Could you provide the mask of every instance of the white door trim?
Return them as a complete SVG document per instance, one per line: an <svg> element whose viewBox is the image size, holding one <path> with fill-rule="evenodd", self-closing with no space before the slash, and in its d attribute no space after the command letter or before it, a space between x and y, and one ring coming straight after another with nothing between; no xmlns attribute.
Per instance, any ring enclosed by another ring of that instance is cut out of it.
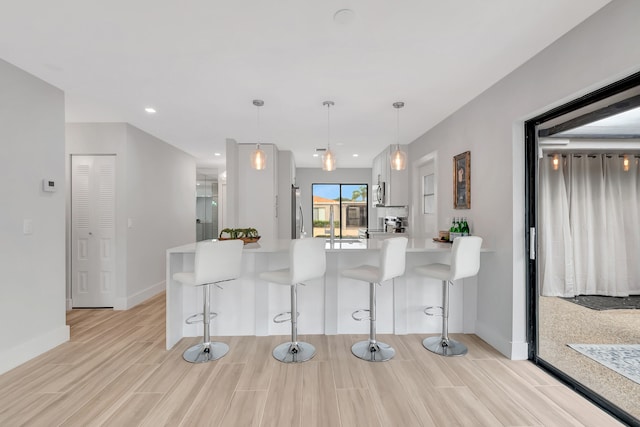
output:
<svg viewBox="0 0 640 427"><path fill-rule="evenodd" d="M417 233L420 235L416 237L431 237L429 236L422 236L424 233L422 226L418 227L418 224L422 224L421 217L423 215L422 210L423 183L419 171L419 169L428 163L433 161L434 173L434 187L436 196L434 204L435 218L435 223L437 228L438 220L439 206L438 204L439 194L438 185L439 181L438 176L438 164L437 160L438 156L437 149L431 152L412 162L411 176L413 193L412 198L411 221L412 227L416 227L415 231L413 235L415 238Z"/></svg>
<svg viewBox="0 0 640 427"><path fill-rule="evenodd" d="M71 155L71 278L71 299L73 307L113 307L115 299L116 247L115 243L116 231L115 206L116 155Z"/></svg>

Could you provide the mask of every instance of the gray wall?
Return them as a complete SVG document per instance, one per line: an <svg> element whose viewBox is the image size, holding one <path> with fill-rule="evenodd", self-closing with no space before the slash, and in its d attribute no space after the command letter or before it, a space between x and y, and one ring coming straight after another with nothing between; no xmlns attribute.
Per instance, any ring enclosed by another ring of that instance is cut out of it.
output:
<svg viewBox="0 0 640 427"><path fill-rule="evenodd" d="M127 218L133 220L134 227L127 229L127 307L144 300L148 294L165 290L166 262L166 249L195 241L195 213L196 165L195 158L172 146L130 125L127 125Z"/></svg>
<svg viewBox="0 0 640 427"><path fill-rule="evenodd" d="M63 92L0 59L0 142L2 149L0 160L0 173L3 184L0 191L1 206L0 211L0 270L2 274L0 281L0 374L56 346L69 339L69 329L66 325L64 296L65 292L65 249L64 138L64 96ZM46 193L41 190L43 178L55 180L59 187L56 193ZM23 234L23 223L25 219L32 220L32 234Z"/></svg>
<svg viewBox="0 0 640 427"><path fill-rule="evenodd" d="M443 219L456 216L463 212L473 220L475 234L482 236L487 246L496 252L483 256L478 283L478 305L477 334L504 354L515 359L527 358L526 332L525 277L526 264L524 242L525 231L524 214L524 120L640 70L640 2L632 0L615 0L607 6L415 141L410 146L409 159L418 159L435 150L438 154L438 189L441 199L438 208L439 227L444 227ZM471 210L459 211L452 210L452 157L467 150L471 150ZM415 177L410 179L413 186Z"/></svg>

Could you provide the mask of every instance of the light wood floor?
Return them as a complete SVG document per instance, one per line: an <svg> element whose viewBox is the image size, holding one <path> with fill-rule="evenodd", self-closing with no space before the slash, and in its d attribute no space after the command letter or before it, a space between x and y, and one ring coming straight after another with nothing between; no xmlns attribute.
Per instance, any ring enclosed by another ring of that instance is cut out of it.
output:
<svg viewBox="0 0 640 427"><path fill-rule="evenodd" d="M396 358L386 363L367 363L350 355L350 345L362 336L304 336L318 348L317 356L311 361L295 365L280 364L271 357L271 349L285 337L220 337L232 347L228 355L215 362L194 365L183 361L180 353L198 339L184 339L170 351L164 351L164 295L160 295L124 313L107 310L75 310L68 313L68 322L71 327L71 341L5 374L0 377L0 426L90 426L94 425L125 426L329 426L533 426L611 426L619 423L527 361L510 361L473 335L455 336L470 347L466 357L444 358L424 350L421 345L422 336L379 336L398 350Z"/></svg>

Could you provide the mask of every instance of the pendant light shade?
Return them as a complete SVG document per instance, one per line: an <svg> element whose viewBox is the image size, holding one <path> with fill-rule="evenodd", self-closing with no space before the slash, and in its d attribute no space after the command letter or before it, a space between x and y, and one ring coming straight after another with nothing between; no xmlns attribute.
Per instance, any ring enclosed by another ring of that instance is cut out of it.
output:
<svg viewBox="0 0 640 427"><path fill-rule="evenodd" d="M323 105L327 107L327 148L322 157L322 169L325 171L332 171L336 169L336 158L334 153L330 149L330 107L334 105L334 101L324 101Z"/></svg>
<svg viewBox="0 0 640 427"><path fill-rule="evenodd" d="M256 170L264 170L266 167L266 156L263 150L260 149L260 122L259 111L260 107L264 105L264 102L261 100L253 100L253 105L257 106L257 119L258 137L258 141L256 145L256 149L251 153L251 160L250 158L252 168Z"/></svg>
<svg viewBox="0 0 640 427"><path fill-rule="evenodd" d="M404 107L404 102L396 102L392 104L397 111L397 134L396 149L391 153L390 160L392 170L400 171L406 169L406 153L400 149L399 140L399 109Z"/></svg>
<svg viewBox="0 0 640 427"><path fill-rule="evenodd" d="M266 156L263 150L260 149L260 144L258 143L255 150L251 153L251 164L253 168L257 170L264 170L266 166Z"/></svg>
<svg viewBox="0 0 640 427"><path fill-rule="evenodd" d="M404 151L400 150L399 145L391 155L390 160L392 169L398 171L406 169L406 154Z"/></svg>
<svg viewBox="0 0 640 427"><path fill-rule="evenodd" d="M328 171L332 171L336 169L336 159L334 153L328 149L327 149L323 155L322 158L322 166L323 170Z"/></svg>

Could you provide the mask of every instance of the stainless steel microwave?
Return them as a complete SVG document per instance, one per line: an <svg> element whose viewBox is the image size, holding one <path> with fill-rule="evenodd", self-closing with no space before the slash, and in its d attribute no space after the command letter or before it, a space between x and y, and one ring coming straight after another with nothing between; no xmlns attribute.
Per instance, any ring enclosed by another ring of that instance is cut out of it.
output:
<svg viewBox="0 0 640 427"><path fill-rule="evenodd" d="M386 199L385 182L381 182L373 185L373 191L372 195L373 207L381 206L385 206Z"/></svg>

